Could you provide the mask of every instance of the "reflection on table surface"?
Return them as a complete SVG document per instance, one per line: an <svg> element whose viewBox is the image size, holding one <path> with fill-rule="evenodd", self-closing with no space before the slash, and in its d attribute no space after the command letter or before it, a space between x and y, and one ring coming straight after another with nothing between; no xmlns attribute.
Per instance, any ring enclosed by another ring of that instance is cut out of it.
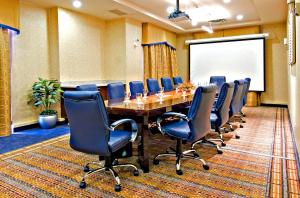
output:
<svg viewBox="0 0 300 198"><path fill-rule="evenodd" d="M122 109L135 110L140 111L138 110L146 111L153 110L161 108L173 106L179 104L191 102L193 98L193 94L189 93L191 92L186 92L185 95L181 92L172 91L170 92L165 92L163 98L161 99L156 95L147 96L146 98L143 98L139 103L136 99L126 100L124 98L109 100L105 100L105 104L108 110L111 109Z"/></svg>

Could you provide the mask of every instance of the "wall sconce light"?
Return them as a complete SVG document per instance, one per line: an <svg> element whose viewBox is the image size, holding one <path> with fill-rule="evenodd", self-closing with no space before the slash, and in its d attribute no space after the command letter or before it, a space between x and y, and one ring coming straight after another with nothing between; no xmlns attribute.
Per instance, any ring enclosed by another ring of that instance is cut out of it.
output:
<svg viewBox="0 0 300 198"><path fill-rule="evenodd" d="M135 48L137 47L141 47L141 43L139 39L138 38L134 40L133 44Z"/></svg>

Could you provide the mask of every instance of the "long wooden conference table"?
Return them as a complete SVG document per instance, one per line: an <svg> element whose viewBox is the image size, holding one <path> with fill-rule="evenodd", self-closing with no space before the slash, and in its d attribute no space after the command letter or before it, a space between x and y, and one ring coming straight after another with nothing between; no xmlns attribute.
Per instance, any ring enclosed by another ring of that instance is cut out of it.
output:
<svg viewBox="0 0 300 198"><path fill-rule="evenodd" d="M106 100L105 103L107 110L110 116L121 118L131 118L135 120L139 125L139 136L140 140L138 144L138 160L143 171L145 172L149 172L149 150L148 146L149 138L149 124L154 121L155 121L157 117L161 115L162 113L171 111L175 107L182 107L190 105L193 98L193 93L187 92L184 96L182 92L170 91L172 92L165 92L162 100L161 101L157 95L148 96L146 99L139 100L139 102L135 99L130 100L118 99L110 100Z"/></svg>

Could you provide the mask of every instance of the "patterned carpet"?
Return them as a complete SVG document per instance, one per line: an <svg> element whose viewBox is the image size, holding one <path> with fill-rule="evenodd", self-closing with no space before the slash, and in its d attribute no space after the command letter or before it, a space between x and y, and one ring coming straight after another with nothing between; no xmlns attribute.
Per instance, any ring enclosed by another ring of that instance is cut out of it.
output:
<svg viewBox="0 0 300 198"><path fill-rule="evenodd" d="M296 164L295 149L288 118L287 109L281 108L258 107L245 109L247 123L244 124L244 128L237 129L241 139L235 139L231 133L225 135L227 144L222 155L216 154L216 150L211 147L198 146L197 150L210 165L210 170L204 170L200 162L195 160L184 160L182 164L183 176L178 176L175 172L174 160L163 158L158 166L151 165L151 172L146 174L141 173L139 177L134 177L130 171L119 171L123 189L118 194L113 190L114 182L109 173L101 173L90 176L87 180L88 187L83 190L78 188L78 183L83 175L82 166L89 161L96 161L98 156L92 156L73 151L69 146L68 142L69 136L67 135L5 154L0 155L0 197L125 197L300 197L299 180ZM154 156L176 142L158 134L151 136L151 155ZM132 157L126 161L136 162L136 157Z"/></svg>

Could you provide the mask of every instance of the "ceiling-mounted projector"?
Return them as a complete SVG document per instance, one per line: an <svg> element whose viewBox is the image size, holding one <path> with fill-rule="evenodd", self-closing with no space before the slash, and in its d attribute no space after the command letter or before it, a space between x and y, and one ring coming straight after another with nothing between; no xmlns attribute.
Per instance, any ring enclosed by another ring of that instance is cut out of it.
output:
<svg viewBox="0 0 300 198"><path fill-rule="evenodd" d="M176 22L190 20L189 15L184 12L183 12L179 10L175 10L174 12L169 15L169 19L172 21Z"/></svg>
<svg viewBox="0 0 300 198"><path fill-rule="evenodd" d="M179 2L179 0L177 0L176 3L176 10L175 8L174 12L171 13L168 18L172 21L176 22L190 20L190 19L189 15L182 11L180 11Z"/></svg>

